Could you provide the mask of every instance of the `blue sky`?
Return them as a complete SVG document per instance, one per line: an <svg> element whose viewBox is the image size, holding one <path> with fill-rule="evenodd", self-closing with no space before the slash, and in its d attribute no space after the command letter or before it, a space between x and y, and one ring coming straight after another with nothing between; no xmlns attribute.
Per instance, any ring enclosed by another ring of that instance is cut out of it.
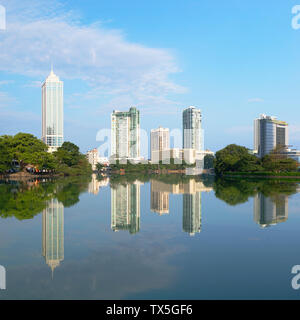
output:
<svg viewBox="0 0 300 320"><path fill-rule="evenodd" d="M20 131L41 135L41 95L40 84L48 74L53 61L55 73L65 82L65 139L77 143L83 152L100 144L95 140L98 130L110 127L110 114L113 109L126 110L132 105L141 109L141 127L147 131L161 125L170 129L181 128L181 111L188 106L195 105L202 109L205 134L205 147L215 151L231 143L237 143L251 148L253 139L253 119L262 113L274 115L290 124L290 143L300 149L300 74L299 70L300 31L292 28L292 8L298 1L280 0L275 1L241 0L188 0L184 1L104 0L34 1L0 0L7 11L7 29L0 31L0 134L14 134Z"/></svg>

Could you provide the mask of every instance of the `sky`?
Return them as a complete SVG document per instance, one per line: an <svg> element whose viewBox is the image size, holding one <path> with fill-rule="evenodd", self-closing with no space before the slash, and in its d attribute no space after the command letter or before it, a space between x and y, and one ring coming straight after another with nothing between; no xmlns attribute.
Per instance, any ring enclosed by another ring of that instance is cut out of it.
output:
<svg viewBox="0 0 300 320"><path fill-rule="evenodd" d="M289 123L290 144L300 150L300 29L292 28L292 8L300 2L287 0L270 1L266 0L188 0L182 1L162 0L60 0L0 0L0 4L6 8L6 30L0 30L0 135L27 132L41 138L41 84L49 74L53 63L54 71L64 82L64 128L65 140L77 143L83 153L102 144L95 139L99 130L110 128L110 115L113 110L128 110L130 106L136 106L140 111L141 128L147 131L161 126L173 129L182 128L182 110L189 106L196 106L202 110L205 148L216 151L232 143L253 148L253 120L263 113L275 116Z"/></svg>

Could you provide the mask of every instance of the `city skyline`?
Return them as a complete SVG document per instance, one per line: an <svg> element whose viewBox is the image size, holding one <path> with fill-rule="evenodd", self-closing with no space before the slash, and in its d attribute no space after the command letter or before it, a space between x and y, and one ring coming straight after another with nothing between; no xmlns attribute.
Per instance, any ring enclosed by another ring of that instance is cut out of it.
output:
<svg viewBox="0 0 300 320"><path fill-rule="evenodd" d="M221 149L231 142L252 148L252 121L259 113L276 114L279 119L285 119L290 125L290 144L299 149L300 143L299 117L297 112L300 95L298 88L297 58L294 53L300 45L300 33L291 27L293 1L288 0L270 8L258 1L246 1L242 7L232 0L224 4L220 1L221 13L216 21L214 5L206 3L196 4L189 0L186 6L172 5L174 15L164 16L170 2L143 4L133 10L133 4L122 5L119 1L107 4L88 1L83 5L65 2L65 7L56 13L57 21L51 20L47 15L47 10L55 12L58 2L54 1L49 6L43 1L24 0L21 5L15 1L2 0L1 4L7 9L7 29L0 32L0 40L3 44L0 65L0 120L1 134L14 134L18 131L31 132L37 137L41 137L40 120L40 81L44 79L51 63L65 83L65 140L70 140L78 144L83 152L95 147L97 130L109 127L111 113L114 108L123 109L135 104L144 116L140 127L149 132L153 127L153 120L159 116L160 120L157 124L171 129L181 127L180 111L193 103L201 108L207 146L214 151ZM148 18L166 22L151 24L151 28L146 24L136 22L144 18L146 5ZM112 47L105 42L102 48L99 40L104 34L111 41ZM177 21L191 16L195 17L182 27ZM70 23L76 18L70 9L75 9L81 16L75 24ZM65 26L60 31L62 42L57 40L59 22ZM101 20L108 21L104 27L92 23ZM18 45L18 50L13 51L11 44L13 38ZM35 16L30 16L26 7L34 8ZM20 20L25 28L15 28ZM82 37L82 30L86 30L86 37ZM193 41L200 35L201 42ZM251 44L254 40L261 49ZM42 27L33 29L35 23ZM67 40L72 33L72 41ZM11 120L16 124L10 127ZM276 32L277 38L271 37ZM116 47L123 48L119 52Z"/></svg>

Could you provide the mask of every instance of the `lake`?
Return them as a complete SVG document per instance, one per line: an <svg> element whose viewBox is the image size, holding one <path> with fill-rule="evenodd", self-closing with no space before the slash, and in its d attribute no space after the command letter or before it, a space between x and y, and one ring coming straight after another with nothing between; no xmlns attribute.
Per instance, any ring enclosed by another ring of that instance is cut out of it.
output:
<svg viewBox="0 0 300 320"><path fill-rule="evenodd" d="M6 270L6 290L0 290L0 299L300 299L300 291L292 288L292 267L300 264L300 185L295 182L271 180L220 180L176 175L160 176L118 176L107 178L94 176L86 178L82 177L49 181L41 179L28 182L0 181L0 263Z"/></svg>

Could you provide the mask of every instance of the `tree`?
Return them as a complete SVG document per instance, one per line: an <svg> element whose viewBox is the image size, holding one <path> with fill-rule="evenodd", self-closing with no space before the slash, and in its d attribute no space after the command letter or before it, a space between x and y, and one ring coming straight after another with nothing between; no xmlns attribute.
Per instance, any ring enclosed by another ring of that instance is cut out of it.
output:
<svg viewBox="0 0 300 320"><path fill-rule="evenodd" d="M268 171L277 172L277 173L284 172L296 172L298 169L298 162L290 158L283 157L281 158L277 156L279 155L270 154L263 157L262 162L263 167Z"/></svg>
<svg viewBox="0 0 300 320"><path fill-rule="evenodd" d="M0 173L3 173L10 169L13 158L8 146L3 137L0 137Z"/></svg>
<svg viewBox="0 0 300 320"><path fill-rule="evenodd" d="M54 153L55 158L57 159L60 164L64 164L68 166L72 166L78 164L79 160L81 157L81 155L79 151L79 147L74 144L70 142L64 142L60 148Z"/></svg>
<svg viewBox="0 0 300 320"><path fill-rule="evenodd" d="M215 172L220 175L226 172L253 172L262 170L261 164L259 159L255 156L249 153L249 151L247 148L233 144L231 144L216 153L215 166Z"/></svg>
<svg viewBox="0 0 300 320"><path fill-rule="evenodd" d="M209 154L207 154L206 156L205 154L204 161L204 169L210 169L214 167L214 165L215 157L213 155Z"/></svg>
<svg viewBox="0 0 300 320"><path fill-rule="evenodd" d="M28 164L37 164L33 162L37 157L36 153L46 153L49 147L39 139L31 134L23 133L17 133L13 138L10 143L14 159L19 161L22 168Z"/></svg>

